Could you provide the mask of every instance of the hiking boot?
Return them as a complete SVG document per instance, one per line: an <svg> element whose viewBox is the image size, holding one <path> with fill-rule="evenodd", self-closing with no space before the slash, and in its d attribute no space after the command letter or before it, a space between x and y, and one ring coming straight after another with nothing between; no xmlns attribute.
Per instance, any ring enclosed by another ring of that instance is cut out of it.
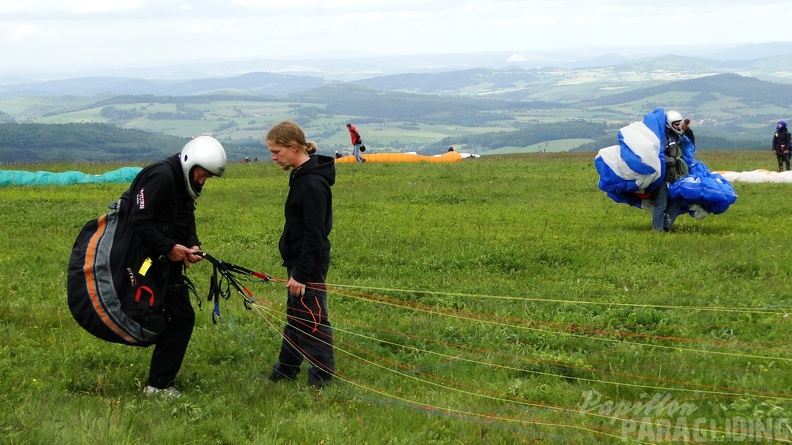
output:
<svg viewBox="0 0 792 445"><path fill-rule="evenodd" d="M673 228L673 224L669 215L667 213L664 217L664 226L663 230L666 232L671 231Z"/></svg>
<svg viewBox="0 0 792 445"><path fill-rule="evenodd" d="M143 389L143 394L147 396L157 395L162 397L175 398L173 399L181 397L181 392L172 386L165 388L158 388L148 385Z"/></svg>
<svg viewBox="0 0 792 445"><path fill-rule="evenodd" d="M295 381L296 377L299 372L299 368L296 368L296 371L286 371L281 367L275 364L272 371L268 377L268 380L275 383L284 380Z"/></svg>
<svg viewBox="0 0 792 445"><path fill-rule="evenodd" d="M308 373L308 385L315 389L321 389L326 387L331 384L332 374L317 368L311 368Z"/></svg>

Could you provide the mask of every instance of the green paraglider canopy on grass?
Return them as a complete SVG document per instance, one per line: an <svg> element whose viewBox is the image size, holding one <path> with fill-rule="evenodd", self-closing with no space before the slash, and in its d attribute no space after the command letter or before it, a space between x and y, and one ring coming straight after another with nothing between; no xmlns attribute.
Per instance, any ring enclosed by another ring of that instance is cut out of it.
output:
<svg viewBox="0 0 792 445"><path fill-rule="evenodd" d="M101 183L120 183L131 182L142 169L142 167L124 167L117 170L111 171L100 175L88 174L76 171L71 171L56 173L43 171L33 172L0 170L0 186L18 186L22 185L26 186L41 185L67 185Z"/></svg>

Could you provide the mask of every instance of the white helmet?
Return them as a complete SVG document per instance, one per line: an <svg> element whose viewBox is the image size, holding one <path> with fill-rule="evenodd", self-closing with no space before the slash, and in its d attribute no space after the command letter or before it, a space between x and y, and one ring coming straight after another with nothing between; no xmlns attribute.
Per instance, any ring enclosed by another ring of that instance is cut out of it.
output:
<svg viewBox="0 0 792 445"><path fill-rule="evenodd" d="M681 124L679 129L675 128L672 124L674 122L682 122L683 118L679 112L675 111L669 111L665 113L666 121L666 127L673 131L679 135L680 135L684 132L681 128Z"/></svg>
<svg viewBox="0 0 792 445"><path fill-rule="evenodd" d="M192 172L195 167L198 166L218 177L222 176L226 167L227 161L225 150L219 142L208 134L205 134L193 139L184 146L181 152L180 159L187 191L194 200L200 195L203 186L192 181Z"/></svg>

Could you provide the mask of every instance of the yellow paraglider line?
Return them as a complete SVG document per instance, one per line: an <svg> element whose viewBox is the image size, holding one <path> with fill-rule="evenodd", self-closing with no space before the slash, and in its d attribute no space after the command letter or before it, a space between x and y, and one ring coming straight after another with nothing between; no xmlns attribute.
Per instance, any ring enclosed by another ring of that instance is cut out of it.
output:
<svg viewBox="0 0 792 445"><path fill-rule="evenodd" d="M552 421L538 417L528 419L466 408L443 406L431 401L405 397L384 389L362 384L344 373L336 373L335 378L352 386L413 408L448 416L464 421L495 423L505 428L540 426L584 431L613 438L624 438L624 432L601 426L606 421L648 422L645 418L609 415L591 411L584 412L573 406L554 405L486 389L481 386L427 372L413 365L396 362L377 354L363 346L368 341L439 358L442 364L465 363L480 367L598 384L649 389L664 392L687 392L735 399L748 395L787 401L792 400L790 394L735 387L729 387L668 379L659 375L651 376L590 367L585 364L568 364L477 348L468 345L365 325L348 320L333 318L333 329L336 333L333 347L338 353L366 366L388 371L403 379L408 379L418 384L494 402L504 409L541 409L564 415L579 415L596 425ZM447 310L434 306L372 294L365 294L351 289L362 289L419 294L480 298L498 298L514 300L585 304L585 302L542 298L526 298L397 289L369 288L332 284L327 286L328 294L429 315L520 330L528 330L551 336L568 336L586 341L599 341L639 348L660 348L681 352L726 355L746 359L761 359L788 362L785 358L722 351L702 350L680 347L679 342L693 342L722 347L735 347L721 342L707 342L697 339L642 335L636 337L674 343L668 346L623 340L636 334L565 324L552 324L544 328L534 327L544 322L467 311ZM237 284L237 288L247 308L253 310L272 330L281 331L274 317L285 317L285 310L276 310L276 304L258 298L245 287ZM594 377L570 376L498 363L480 357L500 357L510 361L534 363L617 378L626 381L611 381ZM459 352L450 354L376 337L361 331L380 332L385 336L402 337L420 344L436 344ZM690 311L692 307L621 304L616 305L639 307L655 307ZM707 311L744 312L726 308L706 307ZM267 281L286 282L266 275ZM770 313L750 309L746 312ZM358 338L359 342L350 343L351 338ZM718 433L715 428L704 433Z"/></svg>
<svg viewBox="0 0 792 445"><path fill-rule="evenodd" d="M542 419L530 419L526 420L491 414L434 405L426 402L408 398L370 386L364 385L340 374L336 373L334 378L370 393L374 393L391 400L395 400L412 407L427 411L450 415L460 419L466 416L490 422L502 422L508 424L535 424L574 429L607 436L618 439L623 437L614 433L619 430L614 428L604 432L603 427L596 428L580 425L546 421ZM581 414L578 409L511 397L504 397L497 393L490 395L474 391L477 387L467 386L465 390L450 385L450 383L461 387L460 383L444 380L445 384L435 382L388 367L383 364L356 354L345 348L339 348L337 341L333 346L336 351L348 356L358 362L378 368L416 382L467 395L497 401L577 415ZM284 317L285 313L273 312L270 307L257 302L251 305L259 315L263 317L268 325L275 328L275 323L268 317L277 315ZM592 412L585 415L606 420L612 420L613 416ZM350 335L364 338L373 339L350 331L341 330L336 327L334 330ZM423 376L435 379L440 378L424 372L418 372ZM641 419L621 418L627 420L642 423L647 421ZM394 366L409 369L406 365L391 362ZM382 356L373 356L383 362L389 362ZM470 361L489 366L494 366L490 363ZM422 350L427 353L441 355L435 352ZM345 342L343 344L359 349Z"/></svg>

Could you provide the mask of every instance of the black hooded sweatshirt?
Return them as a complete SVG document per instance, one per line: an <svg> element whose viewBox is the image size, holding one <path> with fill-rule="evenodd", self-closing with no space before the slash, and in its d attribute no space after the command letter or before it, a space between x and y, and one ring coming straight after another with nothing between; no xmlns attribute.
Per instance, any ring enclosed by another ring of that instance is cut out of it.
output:
<svg viewBox="0 0 792 445"><path fill-rule="evenodd" d="M197 235L194 212L196 203L188 194L181 166L180 155L176 154L160 162L151 165L140 172L131 185L132 201L129 223L145 247L148 254L153 259L165 258L176 243L189 247L201 245Z"/></svg>
<svg viewBox="0 0 792 445"><path fill-rule="evenodd" d="M291 277L301 283L308 283L319 265L329 264L331 243L328 238L332 228L332 196L331 187L335 181L335 160L331 157L320 155L312 155L306 162L291 171L289 182L289 191L285 204L285 226L279 242L279 250L283 261L282 265L291 270Z"/></svg>

